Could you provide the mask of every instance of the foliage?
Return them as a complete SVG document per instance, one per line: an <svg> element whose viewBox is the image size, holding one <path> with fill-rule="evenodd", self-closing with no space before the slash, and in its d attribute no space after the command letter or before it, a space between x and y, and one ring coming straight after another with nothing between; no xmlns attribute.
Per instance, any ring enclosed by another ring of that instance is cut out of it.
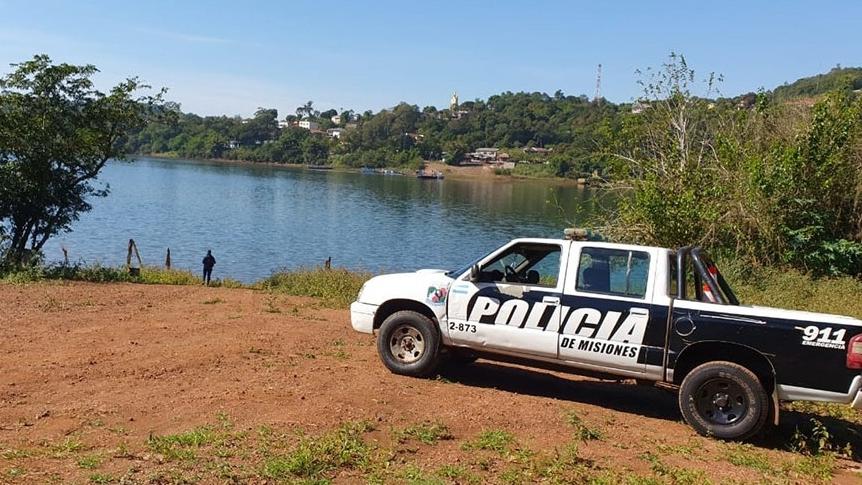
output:
<svg viewBox="0 0 862 485"><path fill-rule="evenodd" d="M776 99L782 100L803 97L812 97L839 90L855 90L862 89L862 68L842 68L838 66L826 73L800 79L793 83L780 86L774 89L773 93Z"/></svg>
<svg viewBox="0 0 862 485"><path fill-rule="evenodd" d="M826 313L838 313L862 319L862 299L858 298L862 291L862 281L852 277L826 277L814 279L810 275L798 270L782 268L761 268L754 270L743 263L724 260L718 263L740 300L746 304L784 308Z"/></svg>
<svg viewBox="0 0 862 485"><path fill-rule="evenodd" d="M289 454L272 458L264 464L263 475L270 478L281 479L295 477L313 480L320 480L332 471L341 468L360 468L367 465L370 460L371 447L363 440L362 435L374 428L365 421L344 423L337 429L321 436L302 439L297 447Z"/></svg>
<svg viewBox="0 0 862 485"><path fill-rule="evenodd" d="M14 70L0 79L0 258L7 264L20 265L36 257L50 237L68 230L81 213L90 210L89 198L107 196L108 187L94 185L99 173L110 158L122 158L125 152L123 140L128 133L165 114L162 91L152 95L138 95L139 91L150 88L133 77L115 86L106 94L95 89L91 78L98 70L91 65L54 64L48 56L39 55L28 61L12 65Z"/></svg>
<svg viewBox="0 0 862 485"><path fill-rule="evenodd" d="M169 269L147 266L142 267L139 276L132 276L126 268L97 265L62 264L46 266L31 265L12 271L0 272L0 281L10 283L27 283L45 280L55 280L82 281L96 283L107 283L122 282L152 284L185 285L196 285L202 283L199 276L187 270ZM242 287L243 285L237 281L229 279L212 281L211 286Z"/></svg>
<svg viewBox="0 0 862 485"><path fill-rule="evenodd" d="M718 78L710 75L704 83L704 97L696 95L697 80L683 57L672 55L669 63L642 82L649 110L627 117L612 148L617 160L614 167L615 188L624 192L617 209L605 222L605 233L612 238L671 247L696 244L711 248L714 253L755 266L786 264L817 274L862 274L862 100L844 93L833 93L823 99L810 111L789 105L772 104L761 94L755 109L740 111L732 101L709 102Z"/></svg>
<svg viewBox="0 0 862 485"><path fill-rule="evenodd" d="M177 123L151 123L129 138L127 149L132 152L198 158L221 158L282 163L335 164L353 167L378 167L393 166L409 169L419 169L424 160L445 158L447 163L458 164L468 152L480 147L502 147L513 150L513 159L544 163L549 158L551 169L533 172L531 176L575 176L604 168L608 158L598 149L614 131L621 106L606 102L594 104L584 96L567 96L559 91L553 95L542 93L506 93L462 104L458 113L402 103L390 109L356 115L351 112L341 113L341 123L346 130L340 141L294 126L278 129L276 110L260 108L252 118L218 116L202 117L192 114L181 114ZM329 116L334 111L318 112L310 101L297 109L297 116L289 115L284 119L290 123L303 119L315 122L323 129L334 126ZM553 157L525 153L520 147L554 146Z"/></svg>
<svg viewBox="0 0 862 485"><path fill-rule="evenodd" d="M414 439L424 444L433 444L440 440L451 440L453 436L448 428L445 424L438 422L423 422L406 428L395 433L396 437L399 442L405 442L409 440Z"/></svg>
<svg viewBox="0 0 862 485"><path fill-rule="evenodd" d="M340 308L347 308L356 297L363 284L370 278L370 274L359 272L354 272L344 269L333 269L311 268L292 271L283 271L274 273L256 285L262 289L294 296L306 296L320 298L328 305Z"/></svg>
<svg viewBox="0 0 862 485"><path fill-rule="evenodd" d="M504 430L491 429L484 431L472 441L467 442L462 445L462 449L467 450L487 450L502 454L510 450L515 443L515 438L513 434Z"/></svg>

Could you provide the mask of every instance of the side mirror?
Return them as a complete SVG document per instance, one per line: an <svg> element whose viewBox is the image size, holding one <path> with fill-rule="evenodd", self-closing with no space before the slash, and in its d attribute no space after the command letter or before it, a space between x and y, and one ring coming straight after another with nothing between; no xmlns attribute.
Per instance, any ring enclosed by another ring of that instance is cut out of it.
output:
<svg viewBox="0 0 862 485"><path fill-rule="evenodd" d="M469 277L469 281L475 283L479 281L480 275L480 270L478 264L471 266L471 268Z"/></svg>

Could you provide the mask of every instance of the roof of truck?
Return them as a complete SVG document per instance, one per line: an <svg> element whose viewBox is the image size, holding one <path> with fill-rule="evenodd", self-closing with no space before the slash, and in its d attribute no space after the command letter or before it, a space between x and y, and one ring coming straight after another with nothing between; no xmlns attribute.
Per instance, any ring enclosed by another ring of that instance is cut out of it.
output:
<svg viewBox="0 0 862 485"><path fill-rule="evenodd" d="M616 243L601 241L593 241L571 240L559 238L516 238L511 242L528 242L554 244L559 244L565 242L572 242L572 243L589 245L599 247L626 249L639 248L646 250L658 250L669 251L668 248L653 246L647 246L634 244Z"/></svg>

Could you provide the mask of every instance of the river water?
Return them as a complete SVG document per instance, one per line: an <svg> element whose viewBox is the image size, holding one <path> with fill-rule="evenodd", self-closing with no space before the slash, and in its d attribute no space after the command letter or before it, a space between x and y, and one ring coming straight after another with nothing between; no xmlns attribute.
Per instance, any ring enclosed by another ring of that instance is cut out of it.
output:
<svg viewBox="0 0 862 485"><path fill-rule="evenodd" d="M598 209L597 191L576 186L551 186L543 181L418 180L413 177L309 170L264 166L139 158L132 162L110 162L98 180L110 186L110 196L92 200L93 209L73 225L73 232L55 237L44 247L48 261L62 261L62 247L68 250L70 261L108 265L125 264L128 239L136 240L145 265L163 265L167 247L171 249L173 266L198 271L207 249L212 249L217 261L213 277L231 277L248 283L269 275L273 270L321 265L330 256L333 266L368 270L376 273L431 268L455 269L516 237L561 237L565 217L586 216Z"/></svg>

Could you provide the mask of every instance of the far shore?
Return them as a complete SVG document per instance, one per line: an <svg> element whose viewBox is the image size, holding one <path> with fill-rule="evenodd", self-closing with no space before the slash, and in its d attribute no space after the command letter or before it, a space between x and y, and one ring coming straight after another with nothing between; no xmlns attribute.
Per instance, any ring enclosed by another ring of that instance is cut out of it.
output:
<svg viewBox="0 0 862 485"><path fill-rule="evenodd" d="M439 161L425 161L425 170L441 172L446 178L465 181L490 181L502 183L513 182L538 182L555 186L584 186L577 179L553 177L529 177L514 175L496 175L492 167L484 166L451 166ZM136 158L148 158L164 160L178 160L202 163L210 163L232 165L266 167L293 170L306 170L306 164L295 164L272 162L209 158L190 158L175 156L167 154L131 154L128 158L132 160ZM333 166L326 171L352 173L360 173L360 169L342 166ZM392 170L401 171L406 176L410 177L414 174L408 169L403 171L395 168Z"/></svg>

